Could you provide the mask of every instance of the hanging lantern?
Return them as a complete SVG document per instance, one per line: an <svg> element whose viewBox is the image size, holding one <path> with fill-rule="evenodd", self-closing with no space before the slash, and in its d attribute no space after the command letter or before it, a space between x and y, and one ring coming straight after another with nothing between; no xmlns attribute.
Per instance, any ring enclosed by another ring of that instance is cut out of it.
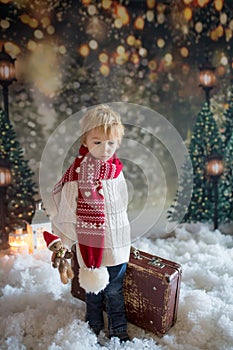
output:
<svg viewBox="0 0 233 350"><path fill-rule="evenodd" d="M15 61L10 55L6 53L4 46L3 45L2 50L0 53L0 83L2 86L6 86L12 84L12 82L16 80Z"/></svg>
<svg viewBox="0 0 233 350"><path fill-rule="evenodd" d="M45 212L42 208L42 204L41 202L37 203L37 204L35 213L30 226L28 223L27 231L29 232L29 253L33 253L34 251L46 249L47 247L43 237L43 231L47 231L51 232L52 230L51 222Z"/></svg>
<svg viewBox="0 0 233 350"><path fill-rule="evenodd" d="M200 86L204 88L213 88L216 82L216 77L213 68L211 70L210 68L206 69L203 68L200 72L199 74L199 78Z"/></svg>
<svg viewBox="0 0 233 350"><path fill-rule="evenodd" d="M205 62L205 63L199 67L199 80L200 86L204 89L206 88L211 89L215 86L216 80L215 71L215 67L212 66L208 60L207 58Z"/></svg>
<svg viewBox="0 0 233 350"><path fill-rule="evenodd" d="M223 161L221 155L215 154L214 154L209 157L208 158L206 164L206 174L211 177L219 177L222 175L223 171Z"/></svg>
<svg viewBox="0 0 233 350"><path fill-rule="evenodd" d="M11 181L11 172L9 167L8 166L8 165L4 160L0 159L0 187L6 187L10 185Z"/></svg>
<svg viewBox="0 0 233 350"><path fill-rule="evenodd" d="M29 250L29 246L28 242L29 234L24 232L23 228L21 227L16 227L13 232L9 233L9 237L8 240L10 247L10 252L15 255L16 254L28 254Z"/></svg>
<svg viewBox="0 0 233 350"><path fill-rule="evenodd" d="M210 64L208 60L206 60L206 61L203 65L199 67L199 86L205 91L206 97L206 101L208 104L209 106L210 100L210 90L212 90L216 83L215 67L214 67Z"/></svg>
<svg viewBox="0 0 233 350"><path fill-rule="evenodd" d="M0 84L2 87L3 94L4 110L5 115L7 120L9 120L9 115L8 96L8 86L12 84L16 80L15 59L13 59L10 55L6 53L4 45L3 44L0 54Z"/></svg>

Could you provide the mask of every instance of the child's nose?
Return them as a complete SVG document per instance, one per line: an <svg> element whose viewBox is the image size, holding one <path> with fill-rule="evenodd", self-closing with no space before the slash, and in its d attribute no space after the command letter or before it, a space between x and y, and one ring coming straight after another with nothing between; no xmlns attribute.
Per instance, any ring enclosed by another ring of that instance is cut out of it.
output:
<svg viewBox="0 0 233 350"><path fill-rule="evenodd" d="M103 150L104 152L108 152L109 148L108 142L104 142L103 145Z"/></svg>

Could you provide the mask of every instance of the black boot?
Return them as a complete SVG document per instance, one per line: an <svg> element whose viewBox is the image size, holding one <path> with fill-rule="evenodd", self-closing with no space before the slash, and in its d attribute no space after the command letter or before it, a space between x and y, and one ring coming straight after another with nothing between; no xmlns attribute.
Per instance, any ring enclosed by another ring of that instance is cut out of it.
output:
<svg viewBox="0 0 233 350"><path fill-rule="evenodd" d="M128 334L126 330L113 330L109 335L110 340L111 338L115 337L119 338L119 339L121 343L125 342L130 341L129 335Z"/></svg>

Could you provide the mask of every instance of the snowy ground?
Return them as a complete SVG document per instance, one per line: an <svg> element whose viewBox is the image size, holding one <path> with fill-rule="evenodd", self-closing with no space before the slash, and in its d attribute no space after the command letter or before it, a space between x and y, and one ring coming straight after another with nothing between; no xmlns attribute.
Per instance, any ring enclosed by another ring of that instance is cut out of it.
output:
<svg viewBox="0 0 233 350"><path fill-rule="evenodd" d="M175 325L163 338L159 338L134 326L129 323L129 333L133 341L120 345L117 339L109 340L102 346L98 344L95 336L84 321L85 311L85 304L70 295L70 286L65 286L60 283L57 270L53 269L50 264L50 252L46 250L38 255L1 255L0 260L0 349L16 350L31 349L55 350L126 349L157 349L182 350L209 349L214 350L233 349L233 236L222 234L218 231L212 232L205 226L179 226L172 237L166 238L141 238L136 246L141 249L180 263L183 268L183 274L178 315L178 319Z"/></svg>

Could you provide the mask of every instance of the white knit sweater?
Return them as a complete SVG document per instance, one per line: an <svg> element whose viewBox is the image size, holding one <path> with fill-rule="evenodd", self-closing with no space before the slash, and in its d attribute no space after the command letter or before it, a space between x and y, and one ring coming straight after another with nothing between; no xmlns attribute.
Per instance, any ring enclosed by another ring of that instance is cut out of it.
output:
<svg viewBox="0 0 233 350"><path fill-rule="evenodd" d="M105 216L106 224L105 239L102 262L101 266L114 266L128 261L130 252L130 227L127 214L128 196L127 187L123 173L122 171L116 179L102 180L105 204ZM69 248L75 243L77 243L76 225L76 212L78 189L78 181L72 181L64 184L62 192L54 196L54 200L56 205L56 213L52 218L53 233L61 237L64 244ZM82 258L77 244L77 255L80 266L85 266Z"/></svg>

